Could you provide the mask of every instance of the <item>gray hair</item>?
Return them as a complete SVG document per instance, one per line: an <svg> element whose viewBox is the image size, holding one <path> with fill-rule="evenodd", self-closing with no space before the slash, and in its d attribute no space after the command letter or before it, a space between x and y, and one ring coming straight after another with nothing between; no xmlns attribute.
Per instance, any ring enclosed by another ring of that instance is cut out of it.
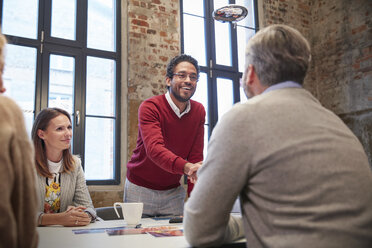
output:
<svg viewBox="0 0 372 248"><path fill-rule="evenodd" d="M246 49L246 68L250 64L252 64L259 79L262 85L269 86L286 81L294 81L300 84L303 83L311 59L310 46L308 42L299 31L288 26L276 24L266 27L255 34L248 42Z"/></svg>

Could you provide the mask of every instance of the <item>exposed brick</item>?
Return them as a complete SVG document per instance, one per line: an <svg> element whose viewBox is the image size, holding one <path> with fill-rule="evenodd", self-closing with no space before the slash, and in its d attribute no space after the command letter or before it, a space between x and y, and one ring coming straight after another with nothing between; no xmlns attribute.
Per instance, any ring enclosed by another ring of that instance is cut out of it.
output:
<svg viewBox="0 0 372 248"><path fill-rule="evenodd" d="M147 20L149 18L145 15L138 15L138 19L145 20Z"/></svg>
<svg viewBox="0 0 372 248"><path fill-rule="evenodd" d="M129 12L128 15L129 18L136 18L136 14L132 12Z"/></svg>
<svg viewBox="0 0 372 248"><path fill-rule="evenodd" d="M167 62L168 61L168 57L163 56L159 56L159 59L164 62Z"/></svg>
<svg viewBox="0 0 372 248"><path fill-rule="evenodd" d="M130 22L135 25L149 27L149 23L145 21L136 19L134 19Z"/></svg>
<svg viewBox="0 0 372 248"><path fill-rule="evenodd" d="M363 24L365 25L362 25L356 28L352 29L352 33L353 35L364 31L367 29L367 25Z"/></svg>
<svg viewBox="0 0 372 248"><path fill-rule="evenodd" d="M150 65L146 62L144 60L141 64L141 66L143 66L148 67Z"/></svg>
<svg viewBox="0 0 372 248"><path fill-rule="evenodd" d="M130 35L133 37L137 38L141 38L143 36L141 34L133 32L130 32Z"/></svg>
<svg viewBox="0 0 372 248"><path fill-rule="evenodd" d="M165 12L166 8L163 6L158 6L159 10L163 12Z"/></svg>
<svg viewBox="0 0 372 248"><path fill-rule="evenodd" d="M155 30L151 29L147 29L147 33L150 34L155 34L158 32Z"/></svg>

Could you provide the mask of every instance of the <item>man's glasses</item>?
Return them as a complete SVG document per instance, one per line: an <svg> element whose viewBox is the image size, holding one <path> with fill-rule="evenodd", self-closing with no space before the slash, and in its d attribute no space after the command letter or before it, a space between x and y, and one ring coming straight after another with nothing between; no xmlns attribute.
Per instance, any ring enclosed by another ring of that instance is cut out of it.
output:
<svg viewBox="0 0 372 248"><path fill-rule="evenodd" d="M183 81L187 79L187 75L188 76L191 82L197 82L198 80L198 76L195 74L189 74L181 72L179 73L175 73L172 75L176 75L178 78L179 79Z"/></svg>

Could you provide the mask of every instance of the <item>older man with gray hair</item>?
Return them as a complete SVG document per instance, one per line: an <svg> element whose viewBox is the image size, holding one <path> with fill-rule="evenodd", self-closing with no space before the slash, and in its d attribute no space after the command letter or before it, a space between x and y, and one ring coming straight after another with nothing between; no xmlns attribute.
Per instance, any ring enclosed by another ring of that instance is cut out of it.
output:
<svg viewBox="0 0 372 248"><path fill-rule="evenodd" d="M245 236L247 247L356 247L363 248L372 247L372 172L362 146L356 137L336 115L322 106L317 99L302 87L311 58L309 42L296 30L286 25L272 25L261 30L248 42L246 53L246 68L241 85L249 99L246 103L234 106L218 123L209 142L207 158L198 172L198 179L191 197L185 205L184 218L184 232L189 243L194 246L217 246ZM242 217L231 216L230 211L238 195L241 198Z"/></svg>

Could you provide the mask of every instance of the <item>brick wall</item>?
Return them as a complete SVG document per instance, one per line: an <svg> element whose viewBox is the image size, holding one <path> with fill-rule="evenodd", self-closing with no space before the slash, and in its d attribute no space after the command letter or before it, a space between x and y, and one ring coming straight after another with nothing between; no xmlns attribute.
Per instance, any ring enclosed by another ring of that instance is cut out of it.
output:
<svg viewBox="0 0 372 248"><path fill-rule="evenodd" d="M277 23L282 23L295 27L310 41L312 49L312 61L304 86L316 96L324 106L339 115L361 141L372 166L372 0L315 0L311 1L299 0L263 0L263 14L261 26Z"/></svg>
<svg viewBox="0 0 372 248"><path fill-rule="evenodd" d="M372 166L372 1L368 0L319 0L315 2L312 11L312 41L314 61L315 61L314 70L315 79L313 83L317 88L318 95L317 96L323 105L339 115L357 136L362 143L369 158L370 163Z"/></svg>
<svg viewBox="0 0 372 248"><path fill-rule="evenodd" d="M128 157L130 157L133 150L135 148L137 136L137 111L140 103L151 96L158 95L165 92L166 88L165 82L166 66L170 59L180 53L179 0L128 0L128 98L128 131L129 135L128 140Z"/></svg>

